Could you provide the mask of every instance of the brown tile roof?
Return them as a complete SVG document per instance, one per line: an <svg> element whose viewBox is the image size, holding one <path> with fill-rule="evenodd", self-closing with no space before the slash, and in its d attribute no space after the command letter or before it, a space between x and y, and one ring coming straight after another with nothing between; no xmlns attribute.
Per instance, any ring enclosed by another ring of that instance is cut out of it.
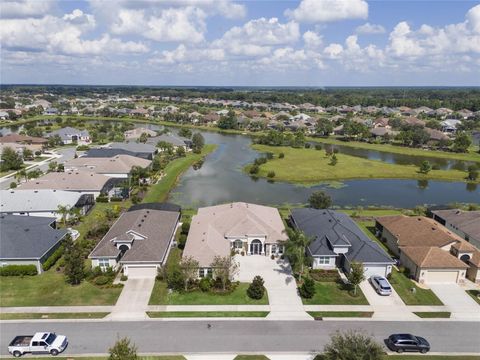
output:
<svg viewBox="0 0 480 360"><path fill-rule="evenodd" d="M419 246L431 246L442 247L451 243L463 241L459 236L453 233L432 219L421 216L416 216L410 217L403 215L395 215L376 218L377 222L379 223L393 235L397 238L399 247L412 246L418 247Z"/></svg>
<svg viewBox="0 0 480 360"><path fill-rule="evenodd" d="M36 179L33 179L18 186L18 188L23 190L28 189L53 189L71 191L87 191L100 192L106 184L111 178L105 175L95 173L86 171L68 171L64 172L54 172L48 173Z"/></svg>
<svg viewBox="0 0 480 360"><path fill-rule="evenodd" d="M146 169L151 163L152 161L129 155L121 155L117 155L109 158L93 158L81 157L65 162L65 169L83 170L98 173L126 174L129 173L133 166L139 166Z"/></svg>
<svg viewBox="0 0 480 360"><path fill-rule="evenodd" d="M478 250L474 252L472 257L469 261L470 264L478 268L480 268L480 251Z"/></svg>
<svg viewBox="0 0 480 360"><path fill-rule="evenodd" d="M37 137L33 137L24 135L16 134L9 134L4 136L0 136L0 143L24 143L39 144L43 144L48 142L48 140L43 138Z"/></svg>
<svg viewBox="0 0 480 360"><path fill-rule="evenodd" d="M432 247L424 246L422 247L407 247L401 248L401 252L414 262L418 267L423 268L444 269L448 269L452 268L455 269L459 269L468 268L468 265L463 262L456 257L452 255L448 252L441 249L437 247Z"/></svg>
<svg viewBox="0 0 480 360"><path fill-rule="evenodd" d="M451 247L461 252L473 252L477 251L477 248L468 242L466 241L460 241L456 243Z"/></svg>

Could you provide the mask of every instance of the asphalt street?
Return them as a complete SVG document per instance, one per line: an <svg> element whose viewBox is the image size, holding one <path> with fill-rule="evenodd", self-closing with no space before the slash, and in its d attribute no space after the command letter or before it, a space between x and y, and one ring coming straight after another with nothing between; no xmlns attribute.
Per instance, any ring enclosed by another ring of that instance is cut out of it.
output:
<svg viewBox="0 0 480 360"><path fill-rule="evenodd" d="M208 321L213 326L208 330L206 321L184 321L100 322L36 322L20 323L0 322L1 344L0 355L6 355L8 344L16 335L32 334L38 331L53 331L67 336L70 344L64 354L105 354L118 337L127 336L136 344L140 353L204 353L227 352L233 353L252 352L320 352L335 330L361 329L381 342L392 333L407 332L423 336L431 343L431 352L453 352L480 353L480 322L439 322L434 321L412 322L361 321L247 321Z"/></svg>

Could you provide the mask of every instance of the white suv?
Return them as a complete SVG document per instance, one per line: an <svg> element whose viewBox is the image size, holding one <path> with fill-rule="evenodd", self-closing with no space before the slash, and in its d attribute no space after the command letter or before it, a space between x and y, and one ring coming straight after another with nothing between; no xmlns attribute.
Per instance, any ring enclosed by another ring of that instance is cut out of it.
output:
<svg viewBox="0 0 480 360"><path fill-rule="evenodd" d="M387 296L392 294L392 288L390 284L386 278L382 276L374 275L373 274L370 278L370 282L378 294Z"/></svg>

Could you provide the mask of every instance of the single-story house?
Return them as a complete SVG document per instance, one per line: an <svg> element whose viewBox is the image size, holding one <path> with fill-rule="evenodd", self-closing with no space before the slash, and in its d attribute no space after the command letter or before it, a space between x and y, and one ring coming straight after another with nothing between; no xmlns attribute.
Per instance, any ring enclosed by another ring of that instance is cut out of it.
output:
<svg viewBox="0 0 480 360"><path fill-rule="evenodd" d="M160 142L165 142L171 144L175 149L179 147L183 147L186 151L192 147L192 142L190 139L182 137L169 133L167 134L163 134L158 136L152 137L147 140L147 144L149 144L155 146Z"/></svg>
<svg viewBox="0 0 480 360"><path fill-rule="evenodd" d="M88 130L81 130L71 127L65 127L58 130L53 131L48 134L47 133L47 137L52 137L58 135L64 144L69 144L76 143L80 145L86 145L91 143L91 139Z"/></svg>
<svg viewBox="0 0 480 360"><path fill-rule="evenodd" d="M64 206L70 209L79 209L81 215L85 215L94 205L94 198L93 194L84 194L80 193L53 189L31 190L0 190L0 214L8 214L28 216L55 217L61 219L62 215L59 211L59 206Z"/></svg>
<svg viewBox="0 0 480 360"><path fill-rule="evenodd" d="M47 139L39 137L33 137L25 135L15 134L17 133L12 133L4 136L0 136L0 143L14 143L21 144L38 145L40 149L42 147L41 146L45 145L48 141Z"/></svg>
<svg viewBox="0 0 480 360"><path fill-rule="evenodd" d="M148 137L152 137L157 135L157 132L147 128L142 127L138 127L131 130L128 130L124 132L124 136L126 140L134 140L140 138L142 134L146 133Z"/></svg>
<svg viewBox="0 0 480 360"><path fill-rule="evenodd" d="M157 269L164 264L168 256L179 222L181 208L176 205L165 203L146 203L132 206L127 212L123 213L93 250L89 256L92 261L92 267L99 267L104 271L108 266L115 269L122 268L124 274L130 277L156 277Z"/></svg>
<svg viewBox="0 0 480 360"><path fill-rule="evenodd" d="M204 277L212 272L211 265L215 256L225 257L230 256L232 251L249 255L258 255L267 256L283 254L283 241L287 240L284 225L277 209L272 207L240 202L221 205L199 208L197 215L193 216L183 255L185 257L192 257L199 262L199 276Z"/></svg>
<svg viewBox="0 0 480 360"><path fill-rule="evenodd" d="M465 211L458 209L446 209L442 210L434 210L430 212L433 219L443 225L448 229L458 235L478 248L480 248L480 211Z"/></svg>
<svg viewBox="0 0 480 360"><path fill-rule="evenodd" d="M467 272L466 276L469 280L478 284L480 284L480 251L478 250L473 253L472 259L471 257L468 261L469 269L468 267Z"/></svg>
<svg viewBox="0 0 480 360"><path fill-rule="evenodd" d="M298 208L291 211L290 219L293 226L304 233L313 240L307 248L307 254L313 258L312 268L317 269L330 269L339 268L348 273L353 262L363 263L366 277L374 275L386 276L391 272L394 261L379 245L368 237L348 215L333 210L306 208Z"/></svg>
<svg viewBox="0 0 480 360"><path fill-rule="evenodd" d="M102 147L104 148L94 148L87 150L82 157L87 158L111 158L120 155L127 155L136 157L149 160L153 160L153 154L150 152L135 152L123 149L118 149L108 148Z"/></svg>
<svg viewBox="0 0 480 360"><path fill-rule="evenodd" d="M102 194L114 195L117 185L124 180L110 177L92 172L84 171L68 171L64 172L50 172L36 179L33 179L19 185L16 189L23 190L34 190L47 189L68 191L83 194L93 194L95 198Z"/></svg>
<svg viewBox="0 0 480 360"><path fill-rule="evenodd" d="M126 142L114 142L107 145L107 146L102 147L107 149L122 150L127 154L149 160L153 159L153 156L157 153L157 149L154 145L147 143L140 143L133 141L128 141Z"/></svg>
<svg viewBox="0 0 480 360"><path fill-rule="evenodd" d="M28 265L32 264L36 266L38 273L42 273L42 265L48 258L60 245L62 241L68 232L66 229L56 229L56 222L55 218L49 217L30 217L5 214L0 214L0 266L15 265Z"/></svg>
<svg viewBox="0 0 480 360"><path fill-rule="evenodd" d="M105 175L111 177L127 179L133 166L138 166L142 168L146 168L151 165L151 160L144 159L128 155L118 155L110 158L99 158L81 157L67 161L64 165L66 171L70 170L87 171Z"/></svg>
<svg viewBox="0 0 480 360"><path fill-rule="evenodd" d="M462 122L461 120L453 119L447 119L440 122L441 127L441 131L445 133L456 133L458 126L462 124Z"/></svg>

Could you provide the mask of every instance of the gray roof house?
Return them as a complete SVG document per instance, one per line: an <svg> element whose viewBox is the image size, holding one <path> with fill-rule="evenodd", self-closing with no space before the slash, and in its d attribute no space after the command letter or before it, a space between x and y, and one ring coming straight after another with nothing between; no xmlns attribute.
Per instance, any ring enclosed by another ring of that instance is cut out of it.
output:
<svg viewBox="0 0 480 360"><path fill-rule="evenodd" d="M187 138L181 137L170 133L152 137L147 139L147 144L151 144L151 145L155 146L159 143L157 142L163 141L171 144L175 147L183 147L186 149L191 148L192 144L191 140Z"/></svg>
<svg viewBox="0 0 480 360"><path fill-rule="evenodd" d="M36 217L0 214L0 266L11 265L23 265L34 264L37 268L37 272L42 273L42 265L48 258L58 247L65 236L68 232L66 229L56 229L56 225L55 218L47 217Z"/></svg>
<svg viewBox="0 0 480 360"><path fill-rule="evenodd" d="M450 230L480 249L480 211L465 211L458 209L445 209L443 210L437 210L431 211L432 218Z"/></svg>
<svg viewBox="0 0 480 360"><path fill-rule="evenodd" d="M363 263L366 276L377 275L385 276L390 273L394 262L384 250L375 242L370 239L356 224L348 215L331 210L323 209L300 208L292 210L290 218L293 226L302 231L308 236L313 239L307 250L308 254L313 257L313 268L332 269L336 267L340 268L347 272L350 270L350 264L353 262L359 262Z"/></svg>
<svg viewBox="0 0 480 360"><path fill-rule="evenodd" d="M132 277L155 277L157 273L157 268L163 265L167 258L180 218L180 206L166 203L146 203L133 206L118 219L94 249L89 256L92 260L92 267L100 266L103 270L108 267L117 268L122 267L125 275Z"/></svg>
<svg viewBox="0 0 480 360"><path fill-rule="evenodd" d="M115 142L111 143L104 147L100 148L92 149L86 153L88 157L101 157L99 156L95 156L95 151L99 154L103 151L104 157L111 157L122 154L129 155L149 160L152 160L157 151L156 146L148 143L144 144L133 141L128 141L126 142ZM110 153L108 152L110 149Z"/></svg>
<svg viewBox="0 0 480 360"><path fill-rule="evenodd" d="M89 133L87 130L81 130L71 127L65 127L58 130L53 131L48 134L47 133L47 137L52 137L58 135L61 139L64 144L70 144L76 142L80 144L89 144L91 141Z"/></svg>

